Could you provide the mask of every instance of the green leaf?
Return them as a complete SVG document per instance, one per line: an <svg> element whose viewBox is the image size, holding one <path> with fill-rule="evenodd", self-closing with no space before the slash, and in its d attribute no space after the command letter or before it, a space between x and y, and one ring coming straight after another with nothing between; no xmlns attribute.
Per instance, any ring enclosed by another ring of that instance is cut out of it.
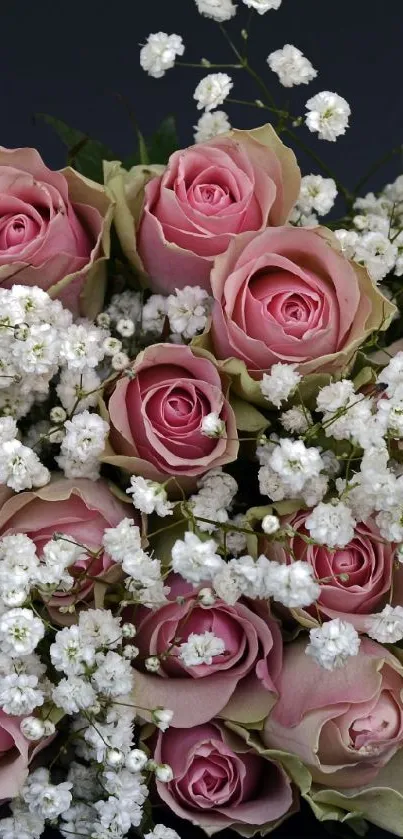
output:
<svg viewBox="0 0 403 839"><path fill-rule="evenodd" d="M103 160L116 160L118 155L109 148L98 141L91 139L83 132L73 128L63 121L47 114L39 113L34 117L42 120L47 124L52 127L67 148L67 164L71 166L79 172L87 177L100 183L103 183Z"/></svg>
<svg viewBox="0 0 403 839"><path fill-rule="evenodd" d="M232 408L235 414L237 429L242 431L256 434L265 430L270 424L269 420L259 411L254 406L238 397L231 395L230 402Z"/></svg>
<svg viewBox="0 0 403 839"><path fill-rule="evenodd" d="M153 163L167 163L171 154L178 149L178 140L174 116L169 116L163 120L159 127L147 144L148 148L149 159Z"/></svg>

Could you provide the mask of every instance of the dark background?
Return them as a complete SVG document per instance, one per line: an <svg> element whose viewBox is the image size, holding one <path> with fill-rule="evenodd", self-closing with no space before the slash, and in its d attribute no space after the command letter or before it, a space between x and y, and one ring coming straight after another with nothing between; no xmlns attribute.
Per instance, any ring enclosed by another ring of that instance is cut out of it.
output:
<svg viewBox="0 0 403 839"><path fill-rule="evenodd" d="M70 0L62 4L49 0L20 0L16 3L1 2L0 94L1 142L5 146L28 145L37 146L50 166L61 166L65 162L63 148L48 126L32 123L32 114L47 111L109 145L119 157L133 152L134 137L132 124L115 94L120 93L131 103L144 134L150 133L169 112L177 113L181 146L192 141L192 126L200 115L192 98L195 87L204 72L197 70L173 69L161 81L148 77L139 67L139 44L152 32L160 30L182 34L187 48L183 60L197 61L204 56L213 61L232 61L217 24L198 15L193 0ZM403 140L403 104L400 84L403 25L403 0L284 0L280 9L261 16L254 13L250 51L254 61L281 105L289 95L292 111L301 115L306 99L323 89L338 92L348 100L352 108L351 129L335 143L319 141L303 127L299 135L317 151L345 184L351 187L374 161ZM264 61L268 54L288 42L301 48L318 71L318 77L310 84L287 90L280 86ZM263 112L231 104L227 108L233 126L248 127L265 122ZM235 84L233 98L255 98L259 95L242 71L233 71ZM375 189L403 170L399 156L371 182ZM249 13L241 2L237 17L227 26L236 39ZM315 165L299 155L304 172L315 171Z"/></svg>
<svg viewBox="0 0 403 839"><path fill-rule="evenodd" d="M187 48L183 60L193 62L204 56L213 61L233 61L216 24L198 16L193 0L69 0L63 4L48 0L21 0L14 2L1 3L0 95L1 143L6 146L36 145L49 165L57 168L65 163L65 149L48 126L33 120L34 113L45 112L60 118L109 145L119 158L132 153L135 141L132 123L117 97L117 92L129 101L144 134L150 134L166 114L176 113L181 146L192 142L192 126L200 116L191 97L203 71L173 69L161 80L150 79L139 67L139 45L149 33L160 30L182 34ZM289 95L292 113L300 114L308 97L325 88L345 96L352 108L351 129L335 143L319 142L303 128L300 135L325 161L345 185L351 188L376 160L403 141L403 104L401 92L401 66L403 23L403 0L283 0L280 10L253 17L250 53L256 66L263 75L281 106ZM287 91L278 85L264 61L268 54L288 42L300 47L320 73L314 83ZM323 839L330 834L305 811L282 826L276 835L280 839L306 836ZM262 112L229 104L226 109L234 126L251 127L264 121ZM401 156L397 156L372 179L370 187L377 189L403 171ZM236 86L231 94L237 98L255 98L259 94L241 71L234 71ZM228 27L235 40L249 13L243 7ZM181 829L182 836L197 839L203 835L190 826ZM303 154L299 156L304 172L319 171ZM387 836L377 829L371 830L372 839Z"/></svg>

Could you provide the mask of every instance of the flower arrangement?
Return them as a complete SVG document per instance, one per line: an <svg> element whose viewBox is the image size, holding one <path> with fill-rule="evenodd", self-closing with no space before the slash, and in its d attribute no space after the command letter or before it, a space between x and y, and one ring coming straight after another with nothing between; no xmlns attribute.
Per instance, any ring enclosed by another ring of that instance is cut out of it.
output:
<svg viewBox="0 0 403 839"><path fill-rule="evenodd" d="M228 827L247 837L275 830L305 800L319 820L345 823L362 836L369 821L403 836L403 342L401 280L403 273L403 175L379 193L363 194L365 175L353 192L342 186L315 153L315 173L301 176L294 152L307 130L332 143L346 132L351 108L341 95L323 90L307 99L305 118L279 107L247 56L254 17L275 12L280 0L195 0L195 11L221 27L234 63L199 62L204 74L193 94L201 114L192 147L179 150L170 118L148 142L139 131L135 157L121 163L99 144L47 116L69 146L68 168L51 172L34 149L0 150L0 799L0 838L38 839L50 824L65 837L178 839L171 814L202 828L209 836ZM241 103L265 112L271 121L252 130L234 129L220 105L231 100L237 72L249 73L259 98ZM142 68L157 79L185 61L182 37L157 31L139 51ZM318 73L297 47L288 44L268 55L268 68L285 88L313 83ZM336 199L345 204L343 216L323 226L318 220L332 210ZM225 24L236 15L241 19L239 42L233 43Z"/></svg>

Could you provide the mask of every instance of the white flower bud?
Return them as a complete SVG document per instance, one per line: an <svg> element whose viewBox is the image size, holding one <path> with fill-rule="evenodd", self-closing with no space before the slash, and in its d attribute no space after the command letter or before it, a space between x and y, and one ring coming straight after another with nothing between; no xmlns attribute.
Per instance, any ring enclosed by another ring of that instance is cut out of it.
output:
<svg viewBox="0 0 403 839"><path fill-rule="evenodd" d="M201 603L207 607L212 606L216 603L216 598L214 593L212 589L207 587L200 590L198 594L198 598Z"/></svg>
<svg viewBox="0 0 403 839"><path fill-rule="evenodd" d="M23 719L20 724L20 728L21 732L26 739L32 741L38 741L42 739L45 735L45 726L42 720L36 717L28 716Z"/></svg>
<svg viewBox="0 0 403 839"><path fill-rule="evenodd" d="M11 608L21 607L24 603L27 598L28 593L26 589L11 589L2 593L2 600L5 605Z"/></svg>
<svg viewBox="0 0 403 839"><path fill-rule="evenodd" d="M133 749L127 754L125 761L125 766L129 771L134 773L141 772L146 765L148 761L147 754L146 756L145 752L139 749Z"/></svg>
<svg viewBox="0 0 403 839"><path fill-rule="evenodd" d="M159 764L155 770L155 774L158 780L163 783L169 783L173 778L173 771L171 767L167 764Z"/></svg>
<svg viewBox="0 0 403 839"><path fill-rule="evenodd" d="M161 731L166 731L171 723L173 716L173 711L168 709L158 708L152 711L153 721Z"/></svg>
<svg viewBox="0 0 403 839"><path fill-rule="evenodd" d="M122 636L125 638L134 638L136 634L136 629L134 625L130 623L124 623L122 626Z"/></svg>
<svg viewBox="0 0 403 839"><path fill-rule="evenodd" d="M97 317L96 320L97 327L98 326L102 328L108 328L110 325L110 318L109 314L105 312L101 312Z"/></svg>
<svg viewBox="0 0 403 839"><path fill-rule="evenodd" d="M113 356L120 352L122 347L122 343L119 339L112 337L107 337L103 343L103 348L107 356Z"/></svg>
<svg viewBox="0 0 403 839"><path fill-rule="evenodd" d="M51 720L48 719L43 721L43 723L45 731L45 737L49 737L54 735L56 730L56 726L55 725Z"/></svg>
<svg viewBox="0 0 403 839"><path fill-rule="evenodd" d="M130 644L131 645L126 645L123 649L123 654L124 658L130 659L134 659L135 658L139 655L139 651L138 647L135 646Z"/></svg>
<svg viewBox="0 0 403 839"><path fill-rule="evenodd" d="M145 660L145 666L147 671L152 673L156 673L159 671L160 667L160 662L157 656L151 656Z"/></svg>
<svg viewBox="0 0 403 839"><path fill-rule="evenodd" d="M67 414L65 410L62 406L56 406L51 409L50 414L50 418L51 422L57 424L64 423L67 418Z"/></svg>
<svg viewBox="0 0 403 839"><path fill-rule="evenodd" d="M111 748L106 750L105 760L108 766L112 768L118 768L123 765L125 760L123 752L119 749Z"/></svg>
<svg viewBox="0 0 403 839"><path fill-rule="evenodd" d="M225 436L226 430L225 424L224 420L220 419L219 415L215 412L211 412L204 417L201 424L201 430L202 434L208 437L213 438L217 438Z"/></svg>
<svg viewBox="0 0 403 839"><path fill-rule="evenodd" d="M262 521L262 529L265 534L270 535L274 534L278 531L280 527L280 523L278 517L274 515L266 515Z"/></svg>

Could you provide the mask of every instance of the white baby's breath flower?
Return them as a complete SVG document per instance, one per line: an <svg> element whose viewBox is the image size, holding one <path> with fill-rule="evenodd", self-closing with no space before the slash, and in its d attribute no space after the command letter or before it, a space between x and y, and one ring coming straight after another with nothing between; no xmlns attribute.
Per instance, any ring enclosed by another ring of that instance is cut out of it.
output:
<svg viewBox="0 0 403 839"><path fill-rule="evenodd" d="M236 7L231 0L195 0L199 13L220 23L227 21L235 15L236 11Z"/></svg>
<svg viewBox="0 0 403 839"><path fill-rule="evenodd" d="M222 655L226 649L224 641L212 632L207 631L202 634L191 633L188 637L186 642L179 644L179 657L187 667L196 666L203 664L212 665L214 657Z"/></svg>
<svg viewBox="0 0 403 839"><path fill-rule="evenodd" d="M310 83L317 75L317 71L313 67L311 63L298 48L287 43L284 47L273 52L268 56L267 61L271 70L278 75L280 83L285 87L291 87L297 85Z"/></svg>
<svg viewBox="0 0 403 839"><path fill-rule="evenodd" d="M151 76L155 78L161 78L167 70L173 68L177 56L183 55L185 48L181 36L174 34L169 35L163 32L149 34L146 44L142 48L140 52L140 63L142 68Z"/></svg>
<svg viewBox="0 0 403 839"><path fill-rule="evenodd" d="M311 132L318 133L319 138L330 141L335 141L338 136L345 134L348 125L351 112L350 106L344 98L335 93L327 91L322 91L309 99L306 104L307 112L305 121L307 126Z"/></svg>
<svg viewBox="0 0 403 839"><path fill-rule="evenodd" d="M204 109L207 111L212 111L224 102L233 87L233 83L230 76L225 73L213 73L208 75L200 81L195 90L194 97L197 103L198 110Z"/></svg>
<svg viewBox="0 0 403 839"><path fill-rule="evenodd" d="M231 127L227 114L221 110L210 112L205 112L200 118L195 126L193 126L195 131L194 138L196 143L202 143L207 142L220 134L224 134L230 131Z"/></svg>
<svg viewBox="0 0 403 839"><path fill-rule="evenodd" d="M360 639L358 634L353 625L338 618L327 622L321 626L310 630L310 642L306 649L306 654L312 657L319 665L328 670L333 670L344 666L349 657L357 655L360 647Z"/></svg>
<svg viewBox="0 0 403 839"><path fill-rule="evenodd" d="M181 334L186 339L190 339L205 328L208 316L211 309L212 299L205 290L198 286L187 286L182 289L176 289L174 294L169 295L167 299L167 314L172 331L177 334Z"/></svg>
<svg viewBox="0 0 403 839"><path fill-rule="evenodd" d="M243 3L250 8L256 10L259 14L263 14L270 10L279 10L282 0L243 0Z"/></svg>
<svg viewBox="0 0 403 839"><path fill-rule="evenodd" d="M388 603L380 613L372 615L368 620L366 631L370 637L383 644L393 644L403 639L403 608L400 606L393 607Z"/></svg>
<svg viewBox="0 0 403 839"><path fill-rule="evenodd" d="M263 374L263 378L260 385L261 391L264 397L278 408L279 408L282 402L288 399L300 381L302 377L295 369L296 364L284 364L280 362L273 365L269 374Z"/></svg>
<svg viewBox="0 0 403 839"><path fill-rule="evenodd" d="M167 494L164 486L152 480L146 479L141 476L131 476L130 480L131 486L125 491L132 496L133 505L139 510L147 514L151 514L155 511L161 518L173 514L174 503L168 501Z"/></svg>
<svg viewBox="0 0 403 839"><path fill-rule="evenodd" d="M204 580L211 580L219 572L225 561L216 553L217 545L214 540L203 541L194 533L187 531L184 535L184 540L179 539L175 542L172 549L172 569L186 580L190 582L198 583Z"/></svg>
<svg viewBox="0 0 403 839"><path fill-rule="evenodd" d="M312 511L305 521L305 525L311 536L316 542L331 547L344 547L353 539L354 535L355 521L349 508L343 502L334 500L332 502L326 503L320 502Z"/></svg>
<svg viewBox="0 0 403 839"><path fill-rule="evenodd" d="M205 436L213 438L217 438L225 436L226 430L225 421L220 418L217 412L212 412L203 417L201 425L201 431Z"/></svg>
<svg viewBox="0 0 403 839"><path fill-rule="evenodd" d="M335 182L332 178L325 178L320 175L309 174L303 177L301 183L300 192L297 203L302 213L308 214L314 211L320 216L325 215L332 209L337 195L337 188Z"/></svg>

